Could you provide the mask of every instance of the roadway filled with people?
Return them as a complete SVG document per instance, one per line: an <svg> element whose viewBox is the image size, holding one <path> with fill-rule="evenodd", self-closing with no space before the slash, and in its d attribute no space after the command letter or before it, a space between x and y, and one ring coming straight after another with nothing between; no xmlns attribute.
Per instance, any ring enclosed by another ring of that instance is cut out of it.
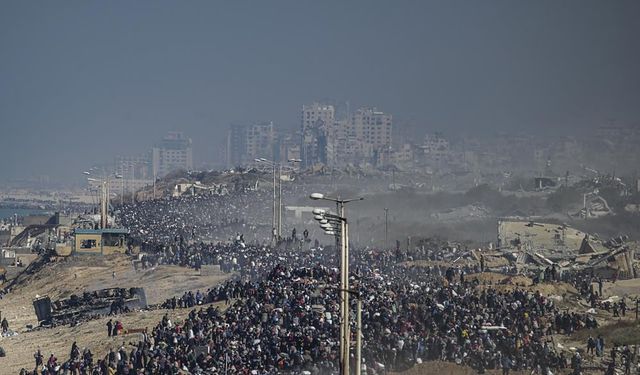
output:
<svg viewBox="0 0 640 375"><path fill-rule="evenodd" d="M206 265L219 265L222 272L234 273L228 281L205 290L189 290L155 307L168 310L164 318L135 345L114 350L98 359L87 348L81 352L75 344L68 359L42 358L36 354L36 366L50 374L74 373L87 374L158 374L186 372L196 374L333 374L339 372L340 298L337 291L340 285L339 256L335 248L312 244L307 234L291 236L298 246L278 247L247 243L239 232L230 235L231 241L215 243L200 241L212 233L198 224L204 217L192 215L206 205L207 219L231 214L219 198L201 200L195 197L139 203L135 210L122 215L121 220L147 243L143 264L173 264L196 268ZM350 288L358 294L350 299L350 322L351 344L356 342L356 306L358 298L362 301L362 369L367 375L406 370L420 362L440 360L471 367L482 373L487 369L524 370L546 374L571 366L579 374L583 360L578 353L569 358L551 342L551 335L569 335L579 330L596 328L598 324L593 315L559 308L554 299L543 295L530 286L506 288L486 285L468 275L483 272L480 266L440 266L418 267L405 262L408 256L395 249L352 248L350 256ZM424 249L411 256L429 260L441 253L441 249ZM184 321L172 321L170 316L173 309L191 309ZM243 198L228 196L237 205L253 204ZM584 286L584 278L574 277L574 284ZM352 346L350 361L355 369L355 351ZM585 300L591 295L581 287Z"/></svg>
<svg viewBox="0 0 640 375"><path fill-rule="evenodd" d="M55 368L77 369L81 373L176 373L183 370L192 373L301 373L322 374L337 373L339 353L339 297L336 291L339 281L338 261L334 248L316 248L305 251L279 251L266 247L253 247L238 243L215 248L221 258L232 260L228 271L235 271L235 278L206 290L186 291L184 295L165 301L161 307L166 309L187 308L192 310L184 321L172 322L167 315L140 343L125 354L115 353L91 363L77 355L62 363L52 363L49 373L56 373ZM413 267L399 261L393 251L361 249L352 251L351 280L352 288L358 291L362 300L363 366L367 373L383 373L388 370L402 370L422 361L439 360L455 362L482 371L493 368L507 368L548 371L570 366L563 353L557 353L547 338L553 334L570 334L577 330L596 327L597 323L589 314L568 313L555 306L553 300L524 288L502 291L467 280L466 275L478 270L474 268ZM351 334L355 337L355 298L351 298ZM350 361L356 361L353 349Z"/></svg>

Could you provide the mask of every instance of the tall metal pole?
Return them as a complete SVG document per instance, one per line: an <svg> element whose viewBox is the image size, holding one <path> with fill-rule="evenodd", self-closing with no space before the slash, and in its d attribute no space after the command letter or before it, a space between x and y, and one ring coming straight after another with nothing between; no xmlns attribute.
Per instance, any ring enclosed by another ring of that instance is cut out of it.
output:
<svg viewBox="0 0 640 375"><path fill-rule="evenodd" d="M106 183L103 179L102 181L101 198L101 228L105 228L106 214Z"/></svg>
<svg viewBox="0 0 640 375"><path fill-rule="evenodd" d="M344 257L344 268L345 272L344 281L345 279L344 288L344 307L345 341L344 345L345 349L344 374L349 375L350 373L350 341L351 337L350 320L350 316L349 312L350 308L350 302L349 304L350 295L347 291L349 290L349 244L348 223L344 214L344 207L343 209L344 233L343 232L344 240L344 246L345 250Z"/></svg>
<svg viewBox="0 0 640 375"><path fill-rule="evenodd" d="M108 227L108 219L110 200L111 195L110 188L110 179L111 178L107 177L106 198L106 212L107 214L105 218L105 228Z"/></svg>
<svg viewBox="0 0 640 375"><path fill-rule="evenodd" d="M124 204L124 199L125 181L124 176L120 179L121 181L121 206L125 205Z"/></svg>
<svg viewBox="0 0 640 375"><path fill-rule="evenodd" d="M340 235L335 237L340 239L341 248L340 259L340 272L341 276L340 283L340 361L341 374L350 375L350 343L351 337L349 305L349 236L348 221L345 214L345 203L357 200L361 200L364 198L346 200L324 197L324 195L319 193L311 193L310 198L314 200L327 200L336 202L338 215L327 215L331 218L340 221ZM321 225L327 234L333 234L330 226ZM322 221L322 215L318 220Z"/></svg>
<svg viewBox="0 0 640 375"><path fill-rule="evenodd" d="M345 227L344 220L340 220L341 229L339 238L340 242L340 294L340 359L341 373L345 374L344 370L345 354L345 321L344 317L345 307L345 297L346 293L345 282L345 264L344 260L345 246ZM338 217L344 218L344 205L339 202L336 202Z"/></svg>
<svg viewBox="0 0 640 375"><path fill-rule="evenodd" d="M272 242L274 246L277 242L276 235L276 180L276 167L274 163L273 168L273 202L272 223Z"/></svg>
<svg viewBox="0 0 640 375"><path fill-rule="evenodd" d="M156 169L156 165L152 163L151 165L151 169L153 173L153 200L157 199L156 198L156 173L157 175Z"/></svg>
<svg viewBox="0 0 640 375"><path fill-rule="evenodd" d="M100 228L103 228L104 222L104 202L105 188L104 181L100 181L101 184L100 189Z"/></svg>
<svg viewBox="0 0 640 375"><path fill-rule="evenodd" d="M388 208L384 208L385 214L385 248L388 248L388 210L389 210Z"/></svg>
<svg viewBox="0 0 640 375"><path fill-rule="evenodd" d="M362 360L361 356L362 342L362 324L361 320L362 310L362 302L361 297L358 293L357 306L357 326L356 330L357 334L356 341L356 364L355 375L361 375L361 370Z"/></svg>
<svg viewBox="0 0 640 375"><path fill-rule="evenodd" d="M283 211L282 202L282 167L279 163L278 168L278 172L279 170L278 177L279 195L278 214L278 239L282 239L282 209Z"/></svg>
<svg viewBox="0 0 640 375"><path fill-rule="evenodd" d="M132 170L131 189L132 191L132 204L136 203L135 202L135 165L130 165L130 166Z"/></svg>
<svg viewBox="0 0 640 375"><path fill-rule="evenodd" d="M102 191L103 197L103 204L102 202L103 207L102 212L103 210L102 217L102 228L106 228L108 224L108 216L109 194L109 189L108 184L109 182L108 177L106 180L102 180L103 186L103 193Z"/></svg>

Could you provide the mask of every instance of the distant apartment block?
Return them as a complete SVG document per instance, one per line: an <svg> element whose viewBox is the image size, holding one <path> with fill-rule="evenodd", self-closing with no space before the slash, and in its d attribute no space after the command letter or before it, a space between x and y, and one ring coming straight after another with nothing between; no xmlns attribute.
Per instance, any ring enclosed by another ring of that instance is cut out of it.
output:
<svg viewBox="0 0 640 375"><path fill-rule="evenodd" d="M117 156L114 161L114 169L116 173L126 178L150 179L153 177L151 152L148 152L142 155L132 156Z"/></svg>
<svg viewBox="0 0 640 375"><path fill-rule="evenodd" d="M261 122L249 126L239 125L231 125L227 133L227 141L226 152L227 150L226 163L228 168L252 164L256 158L265 158L271 160L275 160L279 158L279 149L277 133L275 128L273 122Z"/></svg>
<svg viewBox="0 0 640 375"><path fill-rule="evenodd" d="M448 160L451 155L450 145L448 140L444 138L441 134L437 133L433 134L427 134L424 139L422 144L420 146L422 161L429 165L437 165Z"/></svg>
<svg viewBox="0 0 640 375"><path fill-rule="evenodd" d="M179 132L169 132L164 138L153 147L152 152L152 164L153 170L158 177L162 177L175 170L193 170L193 159L192 140L185 137L183 133Z"/></svg>
<svg viewBox="0 0 640 375"><path fill-rule="evenodd" d="M335 108L331 105L316 103L308 105L303 105L301 112L301 132L300 153L303 169L317 164L327 164L327 143L333 126L335 121Z"/></svg>
<svg viewBox="0 0 640 375"><path fill-rule="evenodd" d="M117 156L114 161L114 171L120 178L111 181L111 187L114 193L119 194L124 193L128 193L136 191L153 184L153 168L150 151L145 154L136 156Z"/></svg>
<svg viewBox="0 0 640 375"><path fill-rule="evenodd" d="M349 164L359 165L368 163L377 164L381 161L387 162L392 142L392 132L393 124L392 115L379 111L375 108L362 107L345 119L336 119L336 113L333 106L317 103L302 106L301 117L301 138L300 147L303 166L308 167L318 164L334 167L339 167Z"/></svg>
<svg viewBox="0 0 640 375"><path fill-rule="evenodd" d="M246 158L245 154L246 152L246 130L245 126L235 124L230 126L227 132L226 147L226 164L227 168L231 168L243 165Z"/></svg>
<svg viewBox="0 0 640 375"><path fill-rule="evenodd" d="M266 158L270 160L274 160L276 155L276 149L275 151L277 136L272 122L263 123L255 124L247 128L246 137L246 150L247 158L251 161L257 158Z"/></svg>
<svg viewBox="0 0 640 375"><path fill-rule="evenodd" d="M351 122L351 131L357 140L366 144L373 150L379 150L383 148L390 148L392 139L392 116L373 108L360 108L352 115Z"/></svg>

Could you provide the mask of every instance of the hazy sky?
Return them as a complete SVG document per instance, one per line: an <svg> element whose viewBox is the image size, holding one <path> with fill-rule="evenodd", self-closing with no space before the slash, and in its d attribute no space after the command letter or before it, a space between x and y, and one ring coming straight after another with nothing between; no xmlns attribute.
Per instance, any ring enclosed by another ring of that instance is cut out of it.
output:
<svg viewBox="0 0 640 375"><path fill-rule="evenodd" d="M6 1L0 3L0 180L33 175L74 176L93 162L112 159L115 154L139 154L170 130L181 130L194 139L196 163L214 159L228 123L270 120L283 127L297 127L300 106L316 99L349 100L352 107L367 104L394 114L396 120L451 134L456 132L514 129L521 131L577 130L614 119L621 123L640 123L640 1L345 1Z"/></svg>

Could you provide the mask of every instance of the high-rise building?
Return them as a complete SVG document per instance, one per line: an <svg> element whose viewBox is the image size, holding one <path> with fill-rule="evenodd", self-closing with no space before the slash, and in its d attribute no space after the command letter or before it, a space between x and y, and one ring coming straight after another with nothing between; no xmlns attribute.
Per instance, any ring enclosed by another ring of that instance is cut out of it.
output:
<svg viewBox="0 0 640 375"><path fill-rule="evenodd" d="M118 194L134 192L152 184L153 184L153 175L151 157L151 153L147 152L146 154L134 156L116 156L114 163L114 171L120 178L111 180L111 187L113 192Z"/></svg>
<svg viewBox="0 0 640 375"><path fill-rule="evenodd" d="M127 155L123 156L121 155L116 157L114 161L114 169L117 174L127 178L132 178L149 179L153 177L151 155L150 151L145 153L145 154L133 156Z"/></svg>
<svg viewBox="0 0 640 375"><path fill-rule="evenodd" d="M186 138L182 132L169 132L164 138L153 147L152 152L152 162L153 172L156 176L160 177L164 176L173 171L178 170L193 170L193 160L192 141L190 138Z"/></svg>
<svg viewBox="0 0 640 375"><path fill-rule="evenodd" d="M238 125L232 125L229 129L227 135L227 155L226 159L228 168L239 166L245 166L253 163L255 158L265 158L271 160L275 160L279 158L280 153L277 135L273 122L261 122L250 126Z"/></svg>
<svg viewBox="0 0 640 375"><path fill-rule="evenodd" d="M246 157L246 126L235 124L230 126L227 133L226 154L226 164L227 168L232 168L240 166L244 164Z"/></svg>
<svg viewBox="0 0 640 375"><path fill-rule="evenodd" d="M381 155L388 155L392 142L392 116L373 108L361 108L343 120L335 120L336 112L332 105L315 103L302 106L301 119L301 144L300 151L303 167L309 167L319 163L332 167L348 164L377 163L382 160Z"/></svg>
<svg viewBox="0 0 640 375"><path fill-rule="evenodd" d="M330 135L335 119L335 108L331 105L320 104L316 102L310 105L303 105L301 113L301 137L300 150L303 168L312 166L318 163L327 164L327 157L326 153L327 139Z"/></svg>
<svg viewBox="0 0 640 375"><path fill-rule="evenodd" d="M284 163L292 159L301 159L300 150L299 136L298 131L294 133L284 133L280 134L278 142L279 156L278 160Z"/></svg>
<svg viewBox="0 0 640 375"><path fill-rule="evenodd" d="M246 152L247 162L251 163L255 158L265 158L271 160L275 160L277 155L276 144L277 138L273 122L265 122L261 123L255 124L247 128L246 135Z"/></svg>
<svg viewBox="0 0 640 375"><path fill-rule="evenodd" d="M361 108L354 113L351 118L351 131L353 136L358 140L370 146L373 150L391 147L392 135L392 116L373 108Z"/></svg>

